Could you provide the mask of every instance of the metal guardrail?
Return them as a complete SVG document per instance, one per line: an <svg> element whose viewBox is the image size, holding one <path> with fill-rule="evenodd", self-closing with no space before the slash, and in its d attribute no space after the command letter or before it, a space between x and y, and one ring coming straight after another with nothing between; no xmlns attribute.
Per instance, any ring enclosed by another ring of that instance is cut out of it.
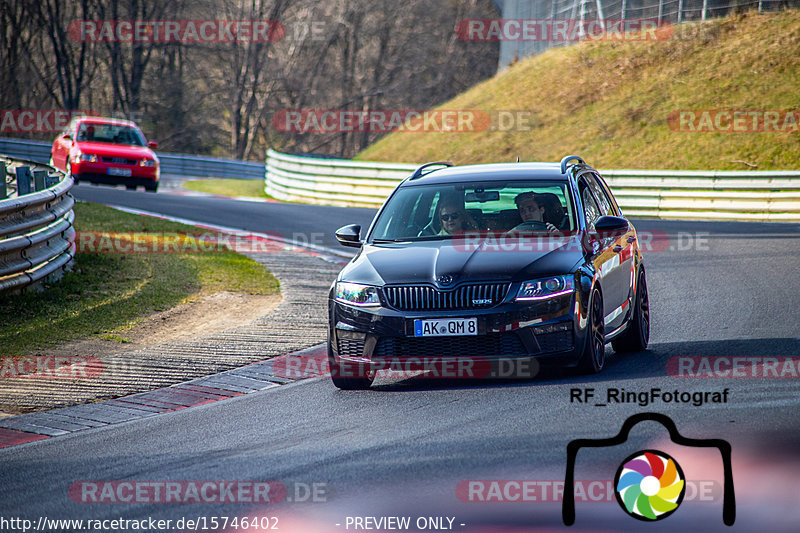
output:
<svg viewBox="0 0 800 533"><path fill-rule="evenodd" d="M50 167L32 161L15 159L0 156L0 292L18 290L47 278L57 278L71 263L75 254L75 232L73 228L74 214L73 209L74 201L69 192L73 185L73 180L65 177Z"/></svg>
<svg viewBox="0 0 800 533"><path fill-rule="evenodd" d="M408 164L363 162L348 160L298 156L285 154L269 149L266 166L265 192L272 197L283 200L333 205L375 207L380 206L399 182L411 175L418 165Z"/></svg>
<svg viewBox="0 0 800 533"><path fill-rule="evenodd" d="M800 171L708 171L600 170L601 173L613 190L618 202L627 215L677 219L697 219L754 221L800 222ZM361 162L337 159L323 159L289 155L269 150L266 164L265 193L282 200L348 206L378 207L398 184L418 167L412 164Z"/></svg>
<svg viewBox="0 0 800 533"><path fill-rule="evenodd" d="M156 152L160 162L160 170L161 174L175 175L191 177L210 177L235 178L261 180L264 175L264 165L260 163L219 158L204 157L195 155L160 152ZM49 162L52 143L5 138L0 138L0 153L46 164Z"/></svg>

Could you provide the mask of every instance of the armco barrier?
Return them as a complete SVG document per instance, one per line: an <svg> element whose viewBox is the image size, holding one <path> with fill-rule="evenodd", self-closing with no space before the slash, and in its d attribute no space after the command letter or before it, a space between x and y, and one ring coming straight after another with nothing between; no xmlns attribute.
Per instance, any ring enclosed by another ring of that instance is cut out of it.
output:
<svg viewBox="0 0 800 533"><path fill-rule="evenodd" d="M380 206L399 182L409 176L418 166L410 164L359 162L348 160L319 158L290 155L269 150L267 160L265 193L281 200L306 202L333 205L363 206L368 207Z"/></svg>
<svg viewBox="0 0 800 533"><path fill-rule="evenodd" d="M609 184L626 215L678 219L800 222L800 171L705 171L603 170L599 171ZM265 193L282 200L349 206L379 207L396 185L416 169L417 165L407 164L364 162L336 159L324 159L289 155L269 150L266 166Z"/></svg>
<svg viewBox="0 0 800 533"><path fill-rule="evenodd" d="M160 164L160 170L161 174L195 177L211 177L253 179L261 180L264 176L264 165L260 163L183 154L169 153L156 151ZM48 163L50 156L51 143L5 138L0 138L0 153L41 163Z"/></svg>
<svg viewBox="0 0 800 533"><path fill-rule="evenodd" d="M70 265L75 253L75 232L73 228L74 215L73 210L74 200L69 193L74 181L65 177L50 167L33 162L0 156L0 251L0 292L17 290L40 281L47 277L56 277Z"/></svg>

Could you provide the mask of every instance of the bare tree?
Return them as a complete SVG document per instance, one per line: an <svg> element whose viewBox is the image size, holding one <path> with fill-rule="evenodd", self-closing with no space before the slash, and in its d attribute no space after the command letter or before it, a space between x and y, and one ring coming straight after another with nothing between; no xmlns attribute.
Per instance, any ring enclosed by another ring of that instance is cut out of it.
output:
<svg viewBox="0 0 800 533"><path fill-rule="evenodd" d="M4 108L20 108L23 104L23 92L20 87L26 85L20 78L24 65L25 51L29 45L30 33L32 29L30 23L30 10L31 2L23 0L5 0L0 5L0 46L5 53L0 53L0 72L3 72L3 79L8 80L9 86L0 91L0 105ZM12 90L11 84L23 82L16 90Z"/></svg>
<svg viewBox="0 0 800 533"><path fill-rule="evenodd" d="M383 109L427 109L440 104L475 83L495 74L498 52L497 43L466 43L458 39L454 27L461 18L489 18L497 16L492 0L406 0L400 3L383 0L77 0L4 0L0 6L0 39L5 51L0 57L0 67L7 76L0 77L0 101L11 108L26 105L96 110L104 114L133 114L167 149L261 160L269 146L296 152L314 152L351 157L384 134L377 131L344 131L324 134L286 131L273 127L274 114L289 110L332 109L366 112ZM174 42L79 38L70 33L70 23L81 21L153 20L234 20L278 21L288 30L284 38L263 42L244 37L228 42ZM14 84L23 80L30 89L22 92Z"/></svg>
<svg viewBox="0 0 800 533"><path fill-rule="evenodd" d="M80 108L82 94L85 88L89 86L91 79L89 75L92 70L90 63L95 60L93 46L85 40L75 40L73 35L69 35L69 26L72 21L92 18L96 11L97 6L93 0L80 0L74 3L64 2L57 0L40 0L32 10L33 17L42 27L44 31L41 35L40 49L42 53L37 62L42 66L37 71L41 73L41 80L59 107L69 110L76 110Z"/></svg>
<svg viewBox="0 0 800 533"><path fill-rule="evenodd" d="M105 41L109 62L109 73L113 96L113 110L135 116L140 111L141 105L143 84L147 67L155 51L163 45L154 39L149 41L134 39L129 42L121 42L118 38ZM127 20L158 21L177 14L179 7L178 2L167 0L106 0L101 4L99 15L101 19L114 21Z"/></svg>
<svg viewBox="0 0 800 533"><path fill-rule="evenodd" d="M222 63L225 74L228 110L230 114L230 144L233 155L238 158L247 158L251 156L254 146L261 110L269 96L269 91L264 92L265 75L271 62L277 60L269 53L272 43L253 38L241 40L237 38L222 48ZM229 20L277 21L283 14L289 5L289 0L228 0L225 6L225 13Z"/></svg>
<svg viewBox="0 0 800 533"><path fill-rule="evenodd" d="M325 4L329 38L314 57L325 59L318 69L295 81L283 98L292 109L299 109L309 101L303 96L309 92L304 80L311 83L320 78L326 80L326 90L313 92L316 107L368 112L377 109L424 109L435 106L496 72L497 44L465 43L457 39L454 26L461 18L496 16L493 6L487 0L456 0L434 4L421 0L410 0L400 3L375 0L333 0ZM293 151L316 151L348 157L354 155L384 134L365 129L361 131L345 131L328 134L291 134L287 148Z"/></svg>

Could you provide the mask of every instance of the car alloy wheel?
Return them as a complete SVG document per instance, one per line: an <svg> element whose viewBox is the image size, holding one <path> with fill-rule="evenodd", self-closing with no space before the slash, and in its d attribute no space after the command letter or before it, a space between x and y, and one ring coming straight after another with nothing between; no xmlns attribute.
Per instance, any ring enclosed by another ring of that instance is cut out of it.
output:
<svg viewBox="0 0 800 533"><path fill-rule="evenodd" d="M650 316L649 297L645 272L642 268L638 276L637 288L631 321L628 327L623 334L612 342L612 346L616 352L637 352L645 350L649 342L650 324Z"/></svg>
<svg viewBox="0 0 800 533"><path fill-rule="evenodd" d="M642 349L646 348L649 342L650 324L650 317L649 298L646 280L643 270L639 279L638 308L639 316L638 325L641 333L642 343Z"/></svg>
<svg viewBox="0 0 800 533"><path fill-rule="evenodd" d="M586 373L599 373L603 368L605 364L605 346L604 329L603 306L602 296L596 287L591 293L591 297L589 315L589 323L587 327L587 337L584 352L578 366L579 371Z"/></svg>

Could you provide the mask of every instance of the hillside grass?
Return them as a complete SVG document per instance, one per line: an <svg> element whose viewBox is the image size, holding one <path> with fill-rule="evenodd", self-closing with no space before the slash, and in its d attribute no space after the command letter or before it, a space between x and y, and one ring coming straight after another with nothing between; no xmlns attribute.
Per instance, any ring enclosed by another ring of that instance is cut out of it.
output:
<svg viewBox="0 0 800 533"><path fill-rule="evenodd" d="M396 132L385 137L362 152L357 159L377 161L420 162L448 159L458 164L514 161L518 155L522 161L557 161L567 154L578 154L596 168L760 170L800 168L800 132L713 133L672 131L667 124L669 114L679 110L800 110L800 10L760 15L750 12L702 23L682 24L668 40L649 42L589 42L558 48L524 60L437 108L451 110L529 110L534 118L532 131L450 133L428 132L424 133Z"/></svg>

